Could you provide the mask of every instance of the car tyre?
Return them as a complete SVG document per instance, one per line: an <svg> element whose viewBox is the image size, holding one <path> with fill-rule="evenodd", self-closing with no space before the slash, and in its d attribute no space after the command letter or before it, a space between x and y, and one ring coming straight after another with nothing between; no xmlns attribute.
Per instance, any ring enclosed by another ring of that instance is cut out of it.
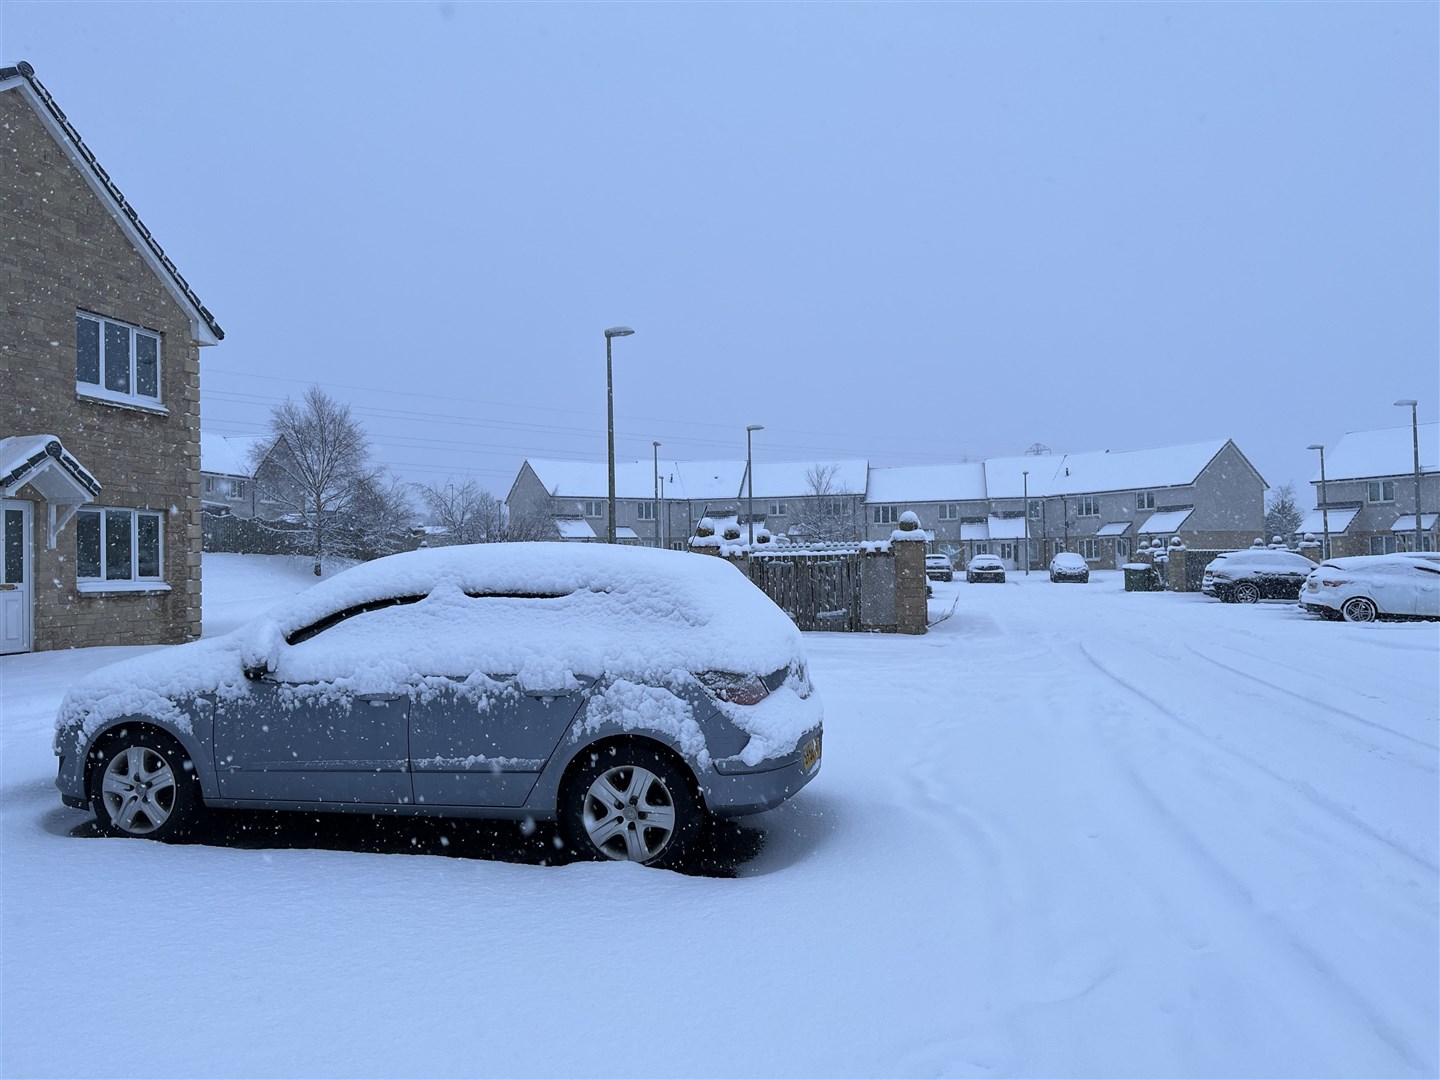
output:
<svg viewBox="0 0 1440 1080"><path fill-rule="evenodd" d="M562 830L567 844L579 855L591 858L638 862L648 866L671 869L682 864L702 831L704 813L691 774L669 756L645 743L610 743L580 756L580 764L565 781Z"/></svg>
<svg viewBox="0 0 1440 1080"><path fill-rule="evenodd" d="M104 740L94 751L90 789L98 826L102 834L170 842L185 839L193 832L203 810L194 763L180 744L163 732L143 727L124 730Z"/></svg>
<svg viewBox="0 0 1440 1080"><path fill-rule="evenodd" d="M1341 615L1346 622L1365 623L1376 621L1378 615L1378 611L1373 601L1364 597L1354 597L1344 602L1341 608Z"/></svg>
<svg viewBox="0 0 1440 1080"><path fill-rule="evenodd" d="M1260 598L1260 590L1258 586L1249 582L1243 582L1235 586L1232 595L1234 602L1245 604L1256 604Z"/></svg>

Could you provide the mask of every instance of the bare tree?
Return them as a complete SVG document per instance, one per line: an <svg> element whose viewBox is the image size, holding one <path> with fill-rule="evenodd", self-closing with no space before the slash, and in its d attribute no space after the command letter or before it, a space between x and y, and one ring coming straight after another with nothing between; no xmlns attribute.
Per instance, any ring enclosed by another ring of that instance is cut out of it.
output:
<svg viewBox="0 0 1440 1080"><path fill-rule="evenodd" d="M553 524L548 518L535 514L511 513L505 503L479 486L472 480L459 485L448 483L443 486L420 485L419 489L435 523L445 527L446 532L435 542L443 544L484 543L554 539L556 535Z"/></svg>
<svg viewBox="0 0 1440 1080"><path fill-rule="evenodd" d="M1302 515L1296 499L1293 483L1287 482L1274 489L1270 494L1269 505L1265 515L1265 537L1267 542L1277 535L1286 543L1291 542L1302 521Z"/></svg>
<svg viewBox="0 0 1440 1080"><path fill-rule="evenodd" d="M289 399L274 408L271 418L272 445L260 452L256 467L256 483L268 497L286 509L289 518L299 524L317 577L322 571L322 559L338 552L333 537L356 500L378 484L378 474L368 466L368 439L361 425L351 417L349 407L332 399L317 386L312 386L299 404Z"/></svg>
<svg viewBox="0 0 1440 1080"><path fill-rule="evenodd" d="M807 493L800 501L793 517L792 534L798 539L808 542L829 542L858 539L857 527L853 517L852 493L842 490L842 486L836 478L839 472L839 464L817 464L807 469L805 477Z"/></svg>
<svg viewBox="0 0 1440 1080"><path fill-rule="evenodd" d="M339 553L362 559L375 558L404 550L414 519L414 511L406 486L394 478L384 478L377 473L363 476L356 480L345 512L340 516L333 549Z"/></svg>

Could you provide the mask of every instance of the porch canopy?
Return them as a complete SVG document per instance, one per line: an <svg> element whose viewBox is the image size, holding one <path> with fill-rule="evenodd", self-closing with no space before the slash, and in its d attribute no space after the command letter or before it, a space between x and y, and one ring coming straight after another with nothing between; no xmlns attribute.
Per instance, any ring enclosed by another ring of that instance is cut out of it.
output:
<svg viewBox="0 0 1440 1080"><path fill-rule="evenodd" d="M1097 537L1116 537L1124 535L1130 526L1130 522L1126 521L1118 521L1114 522L1108 522L1099 529L1096 534Z"/></svg>
<svg viewBox="0 0 1440 1080"><path fill-rule="evenodd" d="M1358 513L1358 508L1349 508L1343 509L1333 508L1328 511L1329 530L1332 535L1345 532ZM1296 531L1297 535L1313 534L1318 536L1323 533L1325 526L1322 509L1311 509L1305 513Z"/></svg>
<svg viewBox="0 0 1440 1080"><path fill-rule="evenodd" d="M598 538L593 528L588 522L582 519L565 519L561 518L554 521L560 539L572 541L592 541Z"/></svg>
<svg viewBox="0 0 1440 1080"><path fill-rule="evenodd" d="M1415 528L1415 514L1399 516L1390 529L1395 533L1413 532ZM1420 529L1427 532L1435 528L1437 514L1421 514Z"/></svg>
<svg viewBox="0 0 1440 1080"><path fill-rule="evenodd" d="M1143 535L1160 534L1175 534L1193 512L1193 507L1183 507L1175 509L1160 511L1153 514L1137 529L1137 534Z"/></svg>
<svg viewBox="0 0 1440 1080"><path fill-rule="evenodd" d="M0 438L0 497L12 497L28 485L40 493L48 503L47 547L56 548L58 535L82 505L93 501L100 490L100 484L63 446L58 438L48 433Z"/></svg>

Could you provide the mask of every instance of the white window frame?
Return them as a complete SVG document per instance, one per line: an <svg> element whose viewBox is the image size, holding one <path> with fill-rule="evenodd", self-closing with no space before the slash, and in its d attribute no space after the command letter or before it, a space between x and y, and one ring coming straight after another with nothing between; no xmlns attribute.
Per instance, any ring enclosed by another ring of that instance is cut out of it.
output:
<svg viewBox="0 0 1440 1080"><path fill-rule="evenodd" d="M1154 510L1156 505L1155 494L1153 491L1136 491L1136 511Z"/></svg>
<svg viewBox="0 0 1440 1080"><path fill-rule="evenodd" d="M1043 500L1039 499L1030 499L1028 505L1028 515L1031 520L1037 520L1043 517Z"/></svg>
<svg viewBox="0 0 1440 1080"><path fill-rule="evenodd" d="M1398 548L1396 536L1392 534L1374 535L1370 538L1370 555L1397 553Z"/></svg>
<svg viewBox="0 0 1440 1080"><path fill-rule="evenodd" d="M899 504L878 504L873 507L873 523L878 525L897 524L900 516Z"/></svg>
<svg viewBox="0 0 1440 1080"><path fill-rule="evenodd" d="M1395 499L1395 480L1378 480L1367 482L1367 502L1372 504L1385 503L1393 503Z"/></svg>
<svg viewBox="0 0 1440 1080"><path fill-rule="evenodd" d="M1099 500L1097 496L1079 496L1077 499L1077 516L1084 517L1096 517L1100 516Z"/></svg>
<svg viewBox="0 0 1440 1080"><path fill-rule="evenodd" d="M636 505L637 519L641 521L654 521L656 517L656 509L654 501L638 501Z"/></svg>
<svg viewBox="0 0 1440 1080"><path fill-rule="evenodd" d="M1016 558L1018 545L1012 541L998 541L998 556L1003 560L1013 560Z"/></svg>
<svg viewBox="0 0 1440 1080"><path fill-rule="evenodd" d="M1094 537L1087 537L1079 539L1079 554L1088 561L1098 560L1100 557L1100 543L1098 539Z"/></svg>
<svg viewBox="0 0 1440 1080"><path fill-rule="evenodd" d="M953 503L939 504L938 511L938 520L945 521L954 521L959 519L959 504Z"/></svg>
<svg viewBox="0 0 1440 1080"><path fill-rule="evenodd" d="M589 518L603 518L605 515L604 506L604 502L600 500L582 500L580 506L582 516Z"/></svg>
<svg viewBox="0 0 1440 1080"><path fill-rule="evenodd" d="M77 395L109 402L132 405L156 411L167 412L162 403L163 393L163 336L157 331L112 318L77 309L76 380ZM119 391L108 388L105 383L106 372L107 326L115 326L128 332L128 356L127 391ZM82 320L96 324L99 342L97 382L82 380L79 368L79 349L78 336L79 324ZM153 340L155 347L155 392L153 396L138 392L138 341L141 337Z"/></svg>
<svg viewBox="0 0 1440 1080"><path fill-rule="evenodd" d="M87 506L77 513L75 526L77 591L84 593L103 592L168 591L170 587L164 580L165 558L165 514L159 511L121 507ZM108 516L115 513L129 513L130 520L129 576L124 578L110 578L106 576L109 569L106 562L108 550L107 543ZM98 577L80 575L79 545L80 541L80 519L91 515L98 516L100 572ZM142 517L156 519L158 575L152 576L139 576L139 565L140 521Z"/></svg>
<svg viewBox="0 0 1440 1080"><path fill-rule="evenodd" d="M787 516L787 504L783 501L773 501L769 503L769 510L768 512L770 516Z"/></svg>

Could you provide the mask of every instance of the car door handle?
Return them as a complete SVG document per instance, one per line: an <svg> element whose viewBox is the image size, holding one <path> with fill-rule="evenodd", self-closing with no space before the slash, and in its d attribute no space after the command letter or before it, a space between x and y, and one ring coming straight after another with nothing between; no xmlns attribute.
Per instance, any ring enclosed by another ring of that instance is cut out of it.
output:
<svg viewBox="0 0 1440 1080"><path fill-rule="evenodd" d="M356 696L356 700L368 703L373 706L377 706L402 699L406 695L398 694L362 694Z"/></svg>

